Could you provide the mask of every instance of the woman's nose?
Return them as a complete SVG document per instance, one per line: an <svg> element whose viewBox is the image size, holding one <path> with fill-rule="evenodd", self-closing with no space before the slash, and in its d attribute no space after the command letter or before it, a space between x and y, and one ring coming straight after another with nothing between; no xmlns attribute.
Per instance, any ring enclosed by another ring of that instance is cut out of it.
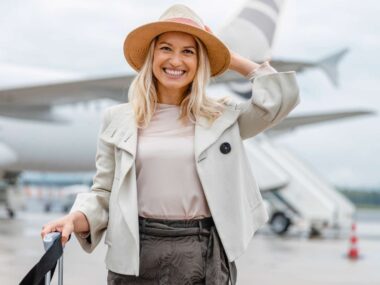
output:
<svg viewBox="0 0 380 285"><path fill-rule="evenodd" d="M174 54L170 57L169 62L169 63L173 65L174 66L178 66L182 64L182 60L180 55L176 54Z"/></svg>

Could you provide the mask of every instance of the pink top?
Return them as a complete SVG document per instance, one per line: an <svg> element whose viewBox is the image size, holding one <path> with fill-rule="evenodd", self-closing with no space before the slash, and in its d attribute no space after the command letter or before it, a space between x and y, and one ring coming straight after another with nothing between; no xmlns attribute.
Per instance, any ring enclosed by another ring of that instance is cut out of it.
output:
<svg viewBox="0 0 380 285"><path fill-rule="evenodd" d="M180 114L180 107L176 105L164 104L159 103L151 121L149 126L145 130L138 129L138 142L136 158L138 201L139 215L145 217L165 219L198 219L211 216L203 190L196 169L194 155L194 129L195 125L189 120L185 127L177 119Z"/></svg>

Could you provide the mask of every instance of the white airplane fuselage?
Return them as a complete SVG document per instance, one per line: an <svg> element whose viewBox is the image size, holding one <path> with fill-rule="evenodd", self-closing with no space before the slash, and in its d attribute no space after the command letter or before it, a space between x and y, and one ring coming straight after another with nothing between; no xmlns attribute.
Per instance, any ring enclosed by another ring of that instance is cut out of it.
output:
<svg viewBox="0 0 380 285"><path fill-rule="evenodd" d="M38 171L66 172L89 171L95 171L95 160L97 136L100 128L102 113L105 107L104 104L99 104L99 102L85 102L87 103L62 106L57 106L53 108L52 112L56 115L67 120L67 122L46 122L0 117L0 141L5 148L0 148L0 155L6 157L11 157L0 164L1 171L23 171L27 170Z"/></svg>

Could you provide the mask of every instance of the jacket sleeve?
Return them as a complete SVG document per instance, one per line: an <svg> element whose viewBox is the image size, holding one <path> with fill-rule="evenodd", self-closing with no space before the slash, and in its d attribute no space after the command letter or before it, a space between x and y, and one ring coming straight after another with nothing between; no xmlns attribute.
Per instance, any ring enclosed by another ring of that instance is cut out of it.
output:
<svg viewBox="0 0 380 285"><path fill-rule="evenodd" d="M240 110L238 121L241 137L243 140L254 136L263 131L272 127L282 121L300 102L299 89L297 84L295 71L278 72L266 61L258 67L255 71L250 73L247 78L252 81L252 97L248 101L237 104L236 108Z"/></svg>
<svg viewBox="0 0 380 285"><path fill-rule="evenodd" d="M81 246L86 252L90 253L93 251L100 241L108 224L108 213L110 192L112 188L114 173L114 168L115 164L113 146L101 139L101 135L108 125L110 120L110 109L106 109L103 118L102 123L98 137L96 157L96 173L93 179L93 184L89 193L82 193L78 194L70 213L77 211L81 211L87 218L90 228L89 234L85 235L78 233L74 233Z"/></svg>

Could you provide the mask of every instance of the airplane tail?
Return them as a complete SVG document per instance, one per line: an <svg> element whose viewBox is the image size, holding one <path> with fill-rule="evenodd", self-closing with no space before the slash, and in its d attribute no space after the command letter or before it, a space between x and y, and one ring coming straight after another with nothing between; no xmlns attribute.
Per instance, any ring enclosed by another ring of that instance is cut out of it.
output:
<svg viewBox="0 0 380 285"><path fill-rule="evenodd" d="M327 75L330 80L333 84L333 85L337 87L339 82L338 81L338 72L337 65L348 51L350 49L346 48L338 52L319 61L317 64Z"/></svg>
<svg viewBox="0 0 380 285"><path fill-rule="evenodd" d="M235 51L244 56L258 62L262 62L271 58L270 53L276 30L280 12L283 5L284 0L247 0L236 16L229 22L223 28L218 35L227 45L231 50Z"/></svg>

